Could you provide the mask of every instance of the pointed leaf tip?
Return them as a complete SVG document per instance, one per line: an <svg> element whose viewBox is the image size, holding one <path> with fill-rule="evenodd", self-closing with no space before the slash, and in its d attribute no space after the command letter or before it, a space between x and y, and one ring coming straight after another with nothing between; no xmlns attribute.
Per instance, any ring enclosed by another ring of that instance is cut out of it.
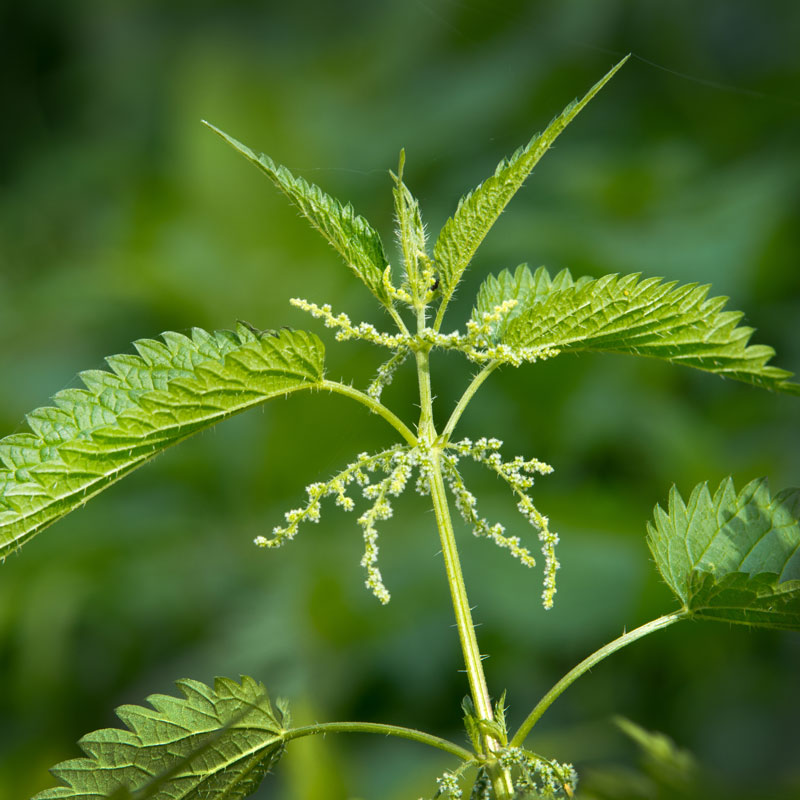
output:
<svg viewBox="0 0 800 800"><path fill-rule="evenodd" d="M534 135L528 143L500 162L491 176L461 199L454 214L444 225L434 246L434 258L440 273L442 300L438 317L440 319L460 280L480 245L511 199L521 187L536 165L561 133L627 61L627 56L619 62L579 100L573 101L553 120L541 134Z"/></svg>
<svg viewBox="0 0 800 800"><path fill-rule="evenodd" d="M392 305L384 279L384 274L389 266L380 237L366 219L356 214L350 203L342 203L326 193L319 187L294 174L286 167L275 162L266 154L258 154L238 140L209 123L204 123L269 178L274 184L339 254L354 273L359 277L382 304L387 307Z"/></svg>

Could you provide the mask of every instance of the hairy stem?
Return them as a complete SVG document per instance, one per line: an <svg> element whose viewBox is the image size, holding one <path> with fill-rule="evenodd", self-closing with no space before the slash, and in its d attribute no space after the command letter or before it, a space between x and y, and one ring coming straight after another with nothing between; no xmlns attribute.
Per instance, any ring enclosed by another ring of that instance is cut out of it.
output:
<svg viewBox="0 0 800 800"><path fill-rule="evenodd" d="M478 389L486 379L500 363L499 361L492 361L481 369L475 376L459 400L450 417L441 435L445 443L449 438L467 406Z"/></svg>
<svg viewBox="0 0 800 800"><path fill-rule="evenodd" d="M366 406L371 411L384 418L412 447L418 444L417 438L401 419L385 406L368 395L353 387L336 381L322 380L321 388L349 397Z"/></svg>
<svg viewBox="0 0 800 800"><path fill-rule="evenodd" d="M515 747L521 746L533 727L548 708L571 684L594 666L616 651L649 634L667 627L675 622L688 618L688 613L684 610L662 616L624 634L601 648L582 661L553 686L539 702L520 727L509 744Z"/></svg>
<svg viewBox="0 0 800 800"><path fill-rule="evenodd" d="M438 458L434 456L433 473L431 477L431 489L433 504L440 535L445 566L450 587L456 620L473 701L479 718L490 720L494 718L476 637L453 530Z"/></svg>
<svg viewBox="0 0 800 800"><path fill-rule="evenodd" d="M474 761L475 755L468 750L448 740L414 729L379 723L357 722L335 722L333 723L321 723L289 729L282 734L282 738L286 741L306 736L330 733L366 733L403 738L433 747L455 756L465 761Z"/></svg>
<svg viewBox="0 0 800 800"><path fill-rule="evenodd" d="M493 712L460 562L447 500L441 465L441 449L436 443L437 436L433 420L429 360L429 351L416 351L420 396L420 408L419 439L430 447L431 460L430 489L455 616L456 622L473 703L479 718L493 721ZM487 765L497 800L510 800L513 794L513 785L509 773L496 763ZM497 752L502 745L494 737L487 735L484 740L485 750L488 756ZM424 325L424 318L420 315L420 324Z"/></svg>

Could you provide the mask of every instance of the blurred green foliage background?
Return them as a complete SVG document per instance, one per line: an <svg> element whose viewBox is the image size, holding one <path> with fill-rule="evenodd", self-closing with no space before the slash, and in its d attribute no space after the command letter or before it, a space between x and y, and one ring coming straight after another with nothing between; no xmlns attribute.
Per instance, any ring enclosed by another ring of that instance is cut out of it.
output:
<svg viewBox="0 0 800 800"><path fill-rule="evenodd" d="M487 239L451 312L452 327L462 326L483 275L525 261L585 275L628 271L712 284L778 352L777 365L800 372L800 49L800 4L694 2L414 0L318 2L8 1L0 10L0 337L2 435L21 429L24 414L136 339L191 327L227 328L241 317L260 327L319 327L285 302L297 295L381 324L369 294L263 178L198 122L207 119L353 204L393 243L389 170L406 147L406 177L434 234L463 194L630 50L635 57L560 139ZM362 587L360 536L353 519L334 508L283 551L256 551L250 543L299 503L305 483L327 477L356 453L388 442L389 428L341 398L302 395L229 422L166 454L38 538L0 567L0 797L17 800L53 784L46 768L77 753L74 741L89 730L116 724L113 707L172 689L177 677L251 674L292 701L298 721L363 718L425 728L461 741L459 703L466 689L432 517L421 498L410 494L383 528L381 562L394 601L382 609ZM512 725L575 662L617 634L673 607L646 550L643 524L674 482L687 493L696 482L768 475L775 490L800 481L799 403L687 370L622 358L581 356L500 374L484 388L460 427L463 436L498 435L508 453L540 457L556 466L554 475L539 480L534 497L562 536L560 586L554 611L539 607L540 579L462 528L464 566L493 693L508 689ZM614 656L573 687L543 719L530 746L579 766L586 797L651 797L623 787L635 766L635 750L609 721L614 712L666 733L695 754L727 797L800 798L800 636L687 622ZM449 759L397 740L332 738L298 742L257 796L294 799L428 797ZM383 355L365 345L347 344L328 351L328 374L365 383ZM501 486L477 472L471 478L486 514L520 526ZM435 386L442 415L470 377L467 365L444 356ZM414 380L409 366L384 397L412 420Z"/></svg>

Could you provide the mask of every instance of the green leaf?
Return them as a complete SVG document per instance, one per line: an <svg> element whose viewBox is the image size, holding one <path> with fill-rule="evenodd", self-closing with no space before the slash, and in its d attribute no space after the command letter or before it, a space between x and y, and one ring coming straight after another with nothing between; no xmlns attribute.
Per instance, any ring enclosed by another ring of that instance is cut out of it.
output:
<svg viewBox="0 0 800 800"><path fill-rule="evenodd" d="M722 482L712 497L706 484L696 486L686 503L673 486L667 511L656 505L653 523L648 523L648 544L664 579L689 613L695 617L766 627L800 630L800 490L786 490L772 497L765 479L752 481L737 495L731 478Z"/></svg>
<svg viewBox="0 0 800 800"><path fill-rule="evenodd" d="M155 694L147 698L152 708L128 705L117 708L117 715L128 728L98 730L82 738L78 743L87 757L62 762L50 771L64 785L39 793L33 800L84 800L102 797L171 800L240 800L253 794L283 752L283 722L272 708L265 687L245 676L240 684L227 678L217 678L213 688L197 681L187 679L176 682L184 698Z"/></svg>
<svg viewBox="0 0 800 800"><path fill-rule="evenodd" d="M442 308L448 303L463 273L470 263L479 246L508 203L558 136L621 67L626 62L627 56L614 67L579 101L574 101L550 123L543 133L535 135L528 143L498 165L494 173L474 190L461 199L453 216L445 223L434 246L434 256L441 284Z"/></svg>
<svg viewBox="0 0 800 800"><path fill-rule="evenodd" d="M397 175L391 173L395 184L393 191L398 240L401 246L408 286L412 296L416 301L424 300L428 295L432 278L426 247L426 235L418 202L403 181L403 170L405 159L405 152L401 151ZM423 272L420 274L419 263L423 259Z"/></svg>
<svg viewBox="0 0 800 800"><path fill-rule="evenodd" d="M345 262L387 308L391 303L384 280L384 275L389 266L379 235L364 218L356 214L351 205L343 205L318 187L291 173L286 167L277 164L265 154L257 154L248 147L209 123L204 121L207 126L263 172L276 185L340 255Z"/></svg>
<svg viewBox="0 0 800 800"><path fill-rule="evenodd" d="M314 334L284 330L272 335L259 336L240 324L236 330L212 333L194 328L191 338L177 333L163 333L163 341L143 340L134 343L139 355L117 355L107 359L111 372L92 370L79 374L87 389L69 389L54 395L54 406L36 409L26 417L31 432L11 435L0 441L0 559L45 528L169 446L202 429L275 396L319 385L323 378L324 346Z"/></svg>
<svg viewBox="0 0 800 800"><path fill-rule="evenodd" d="M527 264L520 264L513 274L508 270L501 271L497 276L489 275L479 289L472 318L476 323L480 323L482 316L493 314L497 307L510 300L516 301L516 305L503 315L501 319L490 326L491 336L495 343L501 341L510 322L518 317L531 306L543 300L549 294L576 284L568 270L564 269L552 279L545 267L540 267L532 274ZM579 279L581 283L589 282L589 277Z"/></svg>
<svg viewBox="0 0 800 800"><path fill-rule="evenodd" d="M565 351L603 351L649 356L715 373L763 387L795 394L800 393L800 384L788 382L792 373L766 364L774 354L773 348L761 345L747 345L754 329L738 325L743 316L741 312L722 311L727 297L706 298L709 287L692 284L680 286L675 282L664 283L658 278L640 279L639 275L607 275L597 279L572 280L568 273L559 273L547 289L548 276L541 268L532 279L534 287L526 299L519 297L523 309L499 328L499 341L514 348L531 347L550 347Z"/></svg>

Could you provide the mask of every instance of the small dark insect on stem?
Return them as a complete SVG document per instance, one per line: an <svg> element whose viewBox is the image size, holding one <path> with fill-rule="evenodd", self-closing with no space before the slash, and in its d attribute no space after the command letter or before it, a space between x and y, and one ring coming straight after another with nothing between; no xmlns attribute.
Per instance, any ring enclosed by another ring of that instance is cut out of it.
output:
<svg viewBox="0 0 800 800"><path fill-rule="evenodd" d="M260 329L248 322L239 318L236 323L243 325L260 338L269 335L277 338L279 335L279 330L283 330L292 331L291 327L284 325L278 330L274 329Z"/></svg>

